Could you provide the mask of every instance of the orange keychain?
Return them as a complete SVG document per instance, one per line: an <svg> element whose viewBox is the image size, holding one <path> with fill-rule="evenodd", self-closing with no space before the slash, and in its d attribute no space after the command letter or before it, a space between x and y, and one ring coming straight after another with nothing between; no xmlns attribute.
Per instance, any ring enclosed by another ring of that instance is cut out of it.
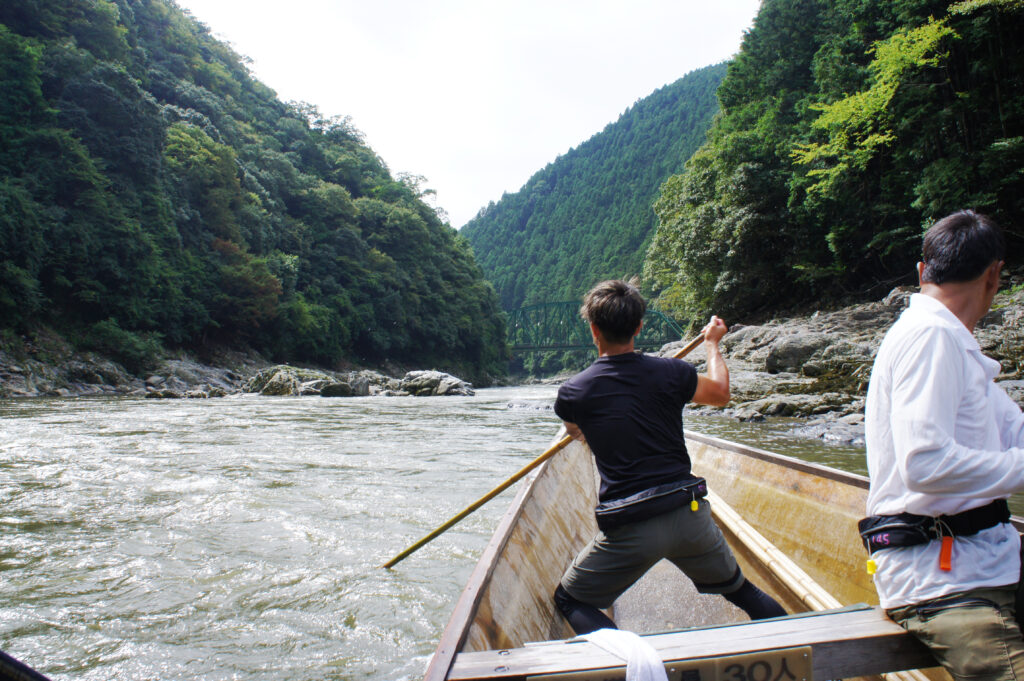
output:
<svg viewBox="0 0 1024 681"><path fill-rule="evenodd" d="M941 547L939 561L940 570L945 571L951 571L952 567L953 536L943 536L941 539Z"/></svg>

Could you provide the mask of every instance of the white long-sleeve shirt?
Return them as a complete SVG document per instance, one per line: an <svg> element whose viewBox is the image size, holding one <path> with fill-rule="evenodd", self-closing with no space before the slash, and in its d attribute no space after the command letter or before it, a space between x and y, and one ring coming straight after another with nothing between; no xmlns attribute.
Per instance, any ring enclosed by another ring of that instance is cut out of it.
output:
<svg viewBox="0 0 1024 681"><path fill-rule="evenodd" d="M1000 371L999 363L983 355L974 336L939 300L915 293L909 306L885 336L875 361L866 401L866 443L870 485L867 515L888 515L906 512L929 516L955 513L979 507L1024 489L1024 413L993 381ZM1018 533L1006 523L954 541L951 572L939 570L940 542L879 551L872 556L877 565L875 585L884 609L906 605L969 589L1017 583L1020 573Z"/></svg>

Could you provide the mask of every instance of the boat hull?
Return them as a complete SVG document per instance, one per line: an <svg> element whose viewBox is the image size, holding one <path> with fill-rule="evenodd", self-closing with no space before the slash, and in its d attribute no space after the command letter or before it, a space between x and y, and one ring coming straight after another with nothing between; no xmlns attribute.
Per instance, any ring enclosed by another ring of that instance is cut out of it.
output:
<svg viewBox="0 0 1024 681"><path fill-rule="evenodd" d="M868 483L867 478L691 432L685 434L695 473L708 479L713 511L745 574L776 598L791 614L860 603L877 604L877 597L865 568L866 556L855 525L864 512ZM524 479L512 504L484 552L458 602L425 676L428 681L445 680L456 654L522 648L528 643L569 638L574 635L554 606L552 594L566 567L597 531L593 511L596 501L597 480L592 456L586 446L575 441ZM700 595L664 561L638 583L668 575L665 585L631 589L616 603L616 609L638 593L647 592L648 602L632 608L626 626L639 634L747 620L745 615L717 597ZM683 613L672 612L671 628L652 614L652 603L698 605Z"/></svg>

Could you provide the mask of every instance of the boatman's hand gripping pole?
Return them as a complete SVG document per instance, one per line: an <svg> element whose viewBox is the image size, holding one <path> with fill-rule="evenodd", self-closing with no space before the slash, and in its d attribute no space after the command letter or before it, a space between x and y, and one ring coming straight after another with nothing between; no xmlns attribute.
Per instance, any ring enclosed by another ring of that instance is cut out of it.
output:
<svg viewBox="0 0 1024 681"><path fill-rule="evenodd" d="M499 485L459 513L454 516L436 529L381 566L389 569L402 560L437 537L518 481L534 469L555 455L572 442L572 437L567 435ZM705 340L702 333L674 355L675 358L682 358L699 346Z"/></svg>

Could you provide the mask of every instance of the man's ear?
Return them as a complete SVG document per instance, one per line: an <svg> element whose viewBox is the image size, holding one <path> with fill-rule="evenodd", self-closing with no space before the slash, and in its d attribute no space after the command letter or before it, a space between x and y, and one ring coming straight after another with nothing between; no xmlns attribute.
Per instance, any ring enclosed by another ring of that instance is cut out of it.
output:
<svg viewBox="0 0 1024 681"><path fill-rule="evenodd" d="M923 279L923 274L926 266L924 262L917 262L917 267L918 279L919 287L924 283L922 279Z"/></svg>
<svg viewBox="0 0 1024 681"><path fill-rule="evenodd" d="M634 338L639 335L643 327L643 320L641 320L640 323L637 328L633 335Z"/></svg>
<svg viewBox="0 0 1024 681"><path fill-rule="evenodd" d="M993 289L998 290L999 286L1001 271L1005 261L995 261L990 265L985 274L986 278L986 283L990 290Z"/></svg>

